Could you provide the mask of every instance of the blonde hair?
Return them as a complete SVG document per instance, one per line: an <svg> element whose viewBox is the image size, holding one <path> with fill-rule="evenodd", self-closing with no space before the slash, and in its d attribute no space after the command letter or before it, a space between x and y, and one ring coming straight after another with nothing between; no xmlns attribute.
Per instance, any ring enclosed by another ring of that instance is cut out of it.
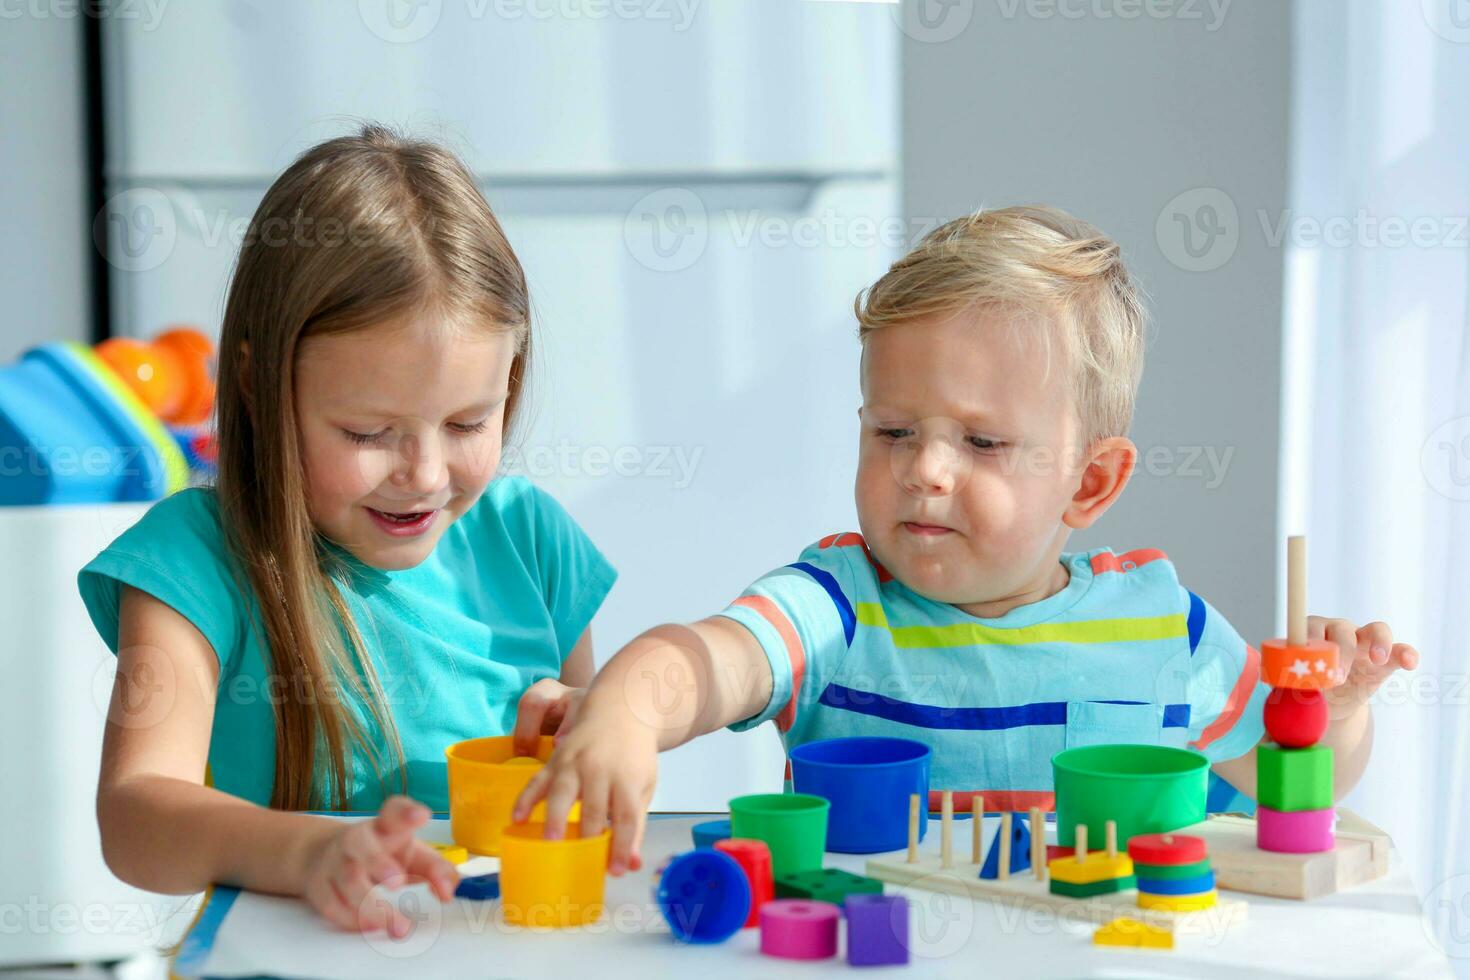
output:
<svg viewBox="0 0 1470 980"><path fill-rule="evenodd" d="M1077 414L1086 447L1103 437L1127 435L1143 365L1147 314L1142 292L1131 280L1117 244L1093 226L1053 207L1033 205L977 212L949 222L931 232L854 301L862 343L876 330L922 317L995 307L1038 315L1052 325L1067 354ZM1045 333L1041 339L1049 346L1052 337Z"/></svg>
<svg viewBox="0 0 1470 980"><path fill-rule="evenodd" d="M232 277L224 314L219 360L217 493L225 539L256 602L270 672L279 683L275 714L275 768L270 805L283 810L347 806L355 745L383 782L384 765L395 764L404 787L402 746L371 660L337 583L347 572L310 520L293 388L297 351L305 337L372 329L428 308L463 328L512 333L517 342L504 418L508 430L519 405L530 358L530 302L523 270L496 219L463 163L448 150L369 123L359 133L326 141L304 152L268 189L252 220Z"/></svg>

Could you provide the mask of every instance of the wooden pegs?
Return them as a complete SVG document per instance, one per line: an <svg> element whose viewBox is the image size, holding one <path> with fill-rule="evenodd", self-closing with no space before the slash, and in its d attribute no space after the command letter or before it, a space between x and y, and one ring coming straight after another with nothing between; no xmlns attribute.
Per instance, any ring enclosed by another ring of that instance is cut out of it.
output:
<svg viewBox="0 0 1470 980"><path fill-rule="evenodd" d="M1307 642L1306 613L1306 544L1304 535L1295 535L1288 538L1288 554L1287 637L1289 645L1300 646Z"/></svg>
<svg viewBox="0 0 1470 980"><path fill-rule="evenodd" d="M920 808L920 798L918 794L911 794L910 798L908 836L908 847L907 862L911 864L917 863L918 855Z"/></svg>
<svg viewBox="0 0 1470 980"><path fill-rule="evenodd" d="M941 797L941 868L949 868L953 866L952 849L953 795L951 790L944 790Z"/></svg>
<svg viewBox="0 0 1470 980"><path fill-rule="evenodd" d="M1075 860L1080 863L1085 861L1088 852L1087 845L1087 825L1085 823L1077 825L1074 835L1075 843Z"/></svg>
<svg viewBox="0 0 1470 980"><path fill-rule="evenodd" d="M1008 810L1002 812L1000 820L999 857L997 876L998 880L1007 880L1009 876L1009 869L1011 861L1012 827L1012 814Z"/></svg>
<svg viewBox="0 0 1470 980"><path fill-rule="evenodd" d="M1110 860L1117 858L1117 844L1116 823L1112 819L1105 822L1106 850L1107 855Z"/></svg>
<svg viewBox="0 0 1470 980"><path fill-rule="evenodd" d="M983 860L981 845L982 840L981 835L983 820L983 799L982 794L972 794L972 863L979 865Z"/></svg>
<svg viewBox="0 0 1470 980"><path fill-rule="evenodd" d="M1046 864L1045 820L1042 808L1033 806L1030 810L1031 862L1034 875L1037 880L1044 880Z"/></svg>

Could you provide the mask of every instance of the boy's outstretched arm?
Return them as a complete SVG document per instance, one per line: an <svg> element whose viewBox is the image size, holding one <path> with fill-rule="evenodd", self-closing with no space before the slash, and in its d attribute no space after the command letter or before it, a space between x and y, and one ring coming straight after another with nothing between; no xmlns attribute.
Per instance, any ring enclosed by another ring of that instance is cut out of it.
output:
<svg viewBox="0 0 1470 980"><path fill-rule="evenodd" d="M615 875L642 866L639 853L648 807L656 783L657 753L761 712L770 700L774 681L767 657L754 635L734 620L717 616L693 624L660 626L641 635L620 650L596 676L571 729L561 738L548 764L532 779L516 802L512 819L523 822L539 800L546 800L546 837L555 838L564 833L567 813L574 801L582 800L581 832L597 835L611 822L613 836L608 870Z"/></svg>
<svg viewBox="0 0 1470 980"><path fill-rule="evenodd" d="M1348 620L1308 616L1308 639L1328 639L1339 646L1339 666L1345 680L1324 693L1329 709L1329 724L1319 743L1333 750L1334 778L1334 801L1341 800L1356 786L1368 764L1373 740L1373 720L1370 699L1380 685L1398 669L1415 670L1420 660L1419 652L1408 644L1394 643L1391 628L1384 622L1374 622L1360 628ZM1256 749L1243 756L1214 764L1214 771L1250 799L1258 799L1256 780Z"/></svg>

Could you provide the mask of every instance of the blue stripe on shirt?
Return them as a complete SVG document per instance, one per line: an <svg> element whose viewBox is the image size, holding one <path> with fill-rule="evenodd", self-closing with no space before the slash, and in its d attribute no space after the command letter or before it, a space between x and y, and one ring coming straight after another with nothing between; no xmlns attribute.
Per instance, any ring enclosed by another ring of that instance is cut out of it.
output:
<svg viewBox="0 0 1470 980"><path fill-rule="evenodd" d="M1195 593L1189 592L1190 606L1187 623L1191 657L1195 653L1203 631L1206 613L1203 601Z"/></svg>
<svg viewBox="0 0 1470 980"><path fill-rule="evenodd" d="M847 645L851 646L855 633L856 619L854 610L835 578L828 572L807 562L798 562L787 566L804 572L825 589L836 607L842 623Z"/></svg>
<svg viewBox="0 0 1470 980"><path fill-rule="evenodd" d="M1067 701L1039 702L1013 706L949 708L900 701L889 697L845 687L834 683L827 686L819 699L820 704L916 727L956 730L998 730L1043 725L1065 725L1067 718ZM1165 704L1162 724L1163 728L1188 728L1190 704ZM1124 704L1141 704L1145 702L1121 700L1107 700L1093 703Z"/></svg>

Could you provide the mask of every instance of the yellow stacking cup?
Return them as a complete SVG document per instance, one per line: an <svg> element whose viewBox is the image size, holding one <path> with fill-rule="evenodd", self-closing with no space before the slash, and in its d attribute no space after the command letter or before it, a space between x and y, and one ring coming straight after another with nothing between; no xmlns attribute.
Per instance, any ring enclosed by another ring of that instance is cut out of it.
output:
<svg viewBox="0 0 1470 980"><path fill-rule="evenodd" d="M456 843L477 854L499 855L502 831L510 823L513 804L525 786L550 756L553 748L553 737L540 736L535 758L515 756L510 735L475 739L456 743L446 750L450 809L451 834ZM544 804L538 804L532 811L531 820L544 820ZM580 803L572 805L568 820L580 820Z"/></svg>
<svg viewBox="0 0 1470 980"><path fill-rule="evenodd" d="M506 923L541 928L561 928L589 924L600 918L604 909L605 878L609 854L610 832L606 830L594 837L582 838L579 823L569 823L563 840L544 840L544 823L533 822L505 827L500 843L500 882L503 919Z"/></svg>

